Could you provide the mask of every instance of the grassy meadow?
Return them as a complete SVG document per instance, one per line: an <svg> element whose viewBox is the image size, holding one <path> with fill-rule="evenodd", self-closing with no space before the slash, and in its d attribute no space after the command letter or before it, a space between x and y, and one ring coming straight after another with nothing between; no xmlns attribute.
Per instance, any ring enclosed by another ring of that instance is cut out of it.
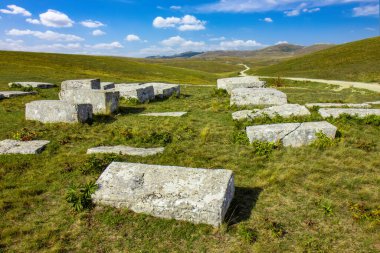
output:
<svg viewBox="0 0 380 253"><path fill-rule="evenodd" d="M96 116L92 124L45 124L24 120L24 103L44 99L58 99L58 88L38 91L37 95L0 100L0 139L14 138L17 133L52 141L40 155L0 155L0 252L376 252L380 251L380 119L375 117L363 120L347 117L329 121L338 127L339 133L336 141L298 148L275 147L262 145L248 145L243 126L255 124L322 120L314 109L310 117L286 119L260 119L250 122L234 123L230 114L239 108L229 107L229 97L212 87L190 86L183 85L181 97L141 104L122 100L119 112L111 116ZM236 194L223 225L219 228L180 221L161 219L123 209L100 206L79 213L75 212L65 198L71 185L78 186L97 179L110 160L205 168L222 168L234 170ZM58 82L64 79L98 77L111 81L168 81L199 84L215 84L218 76L231 76L236 69L203 71L169 66L159 63L148 63L124 59L119 63L111 57L73 56L1 52L2 56L11 54L12 61L0 57L0 89L8 89L7 83L16 80L38 80ZM334 86L308 82L268 80L269 85L286 92L290 103L323 102L363 102L380 100L380 95L366 90L348 89L336 91ZM145 147L166 146L163 154L147 157L86 155L86 149L96 146L118 144ZM139 112L159 112L164 111L189 111L188 115L177 118L140 117Z"/></svg>

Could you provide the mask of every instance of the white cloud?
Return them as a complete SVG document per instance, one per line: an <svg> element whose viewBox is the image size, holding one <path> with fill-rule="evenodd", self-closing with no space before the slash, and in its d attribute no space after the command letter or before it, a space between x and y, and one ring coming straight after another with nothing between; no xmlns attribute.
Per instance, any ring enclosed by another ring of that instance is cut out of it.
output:
<svg viewBox="0 0 380 253"><path fill-rule="evenodd" d="M170 6L170 9L173 10L180 10L181 8L181 6Z"/></svg>
<svg viewBox="0 0 380 253"><path fill-rule="evenodd" d="M354 17L365 16L379 16L379 4L375 5L370 5L353 8L353 15Z"/></svg>
<svg viewBox="0 0 380 253"><path fill-rule="evenodd" d="M40 23L45 26L50 27L57 27L55 28L64 27L72 27L74 23L67 15L61 12L55 10L49 9L48 11L39 15L40 19Z"/></svg>
<svg viewBox="0 0 380 253"><path fill-rule="evenodd" d="M43 40L54 41L65 41L69 42L78 41L83 41L84 39L78 36L70 34L64 34L51 31L41 32L39 31L25 30L12 29L6 33L7 35L16 36L23 36L30 35Z"/></svg>
<svg viewBox="0 0 380 253"><path fill-rule="evenodd" d="M58 44L53 44L43 45L43 44L31 46L25 45L23 40L19 40L8 39L4 40L0 40L0 49L3 50L21 51L48 52L68 52L66 51L74 52L71 50L77 50L81 48L82 47L80 43Z"/></svg>
<svg viewBox="0 0 380 253"><path fill-rule="evenodd" d="M87 20L85 21L80 22L80 24L86 27L91 28L96 28L101 27L106 25L99 21Z"/></svg>
<svg viewBox="0 0 380 253"><path fill-rule="evenodd" d="M250 48L261 47L264 45L253 40L245 40L247 41L241 40L233 40L231 41L224 41L220 42L220 46L225 50L231 49L235 50L244 49Z"/></svg>
<svg viewBox="0 0 380 253"><path fill-rule="evenodd" d="M140 37L134 34L130 34L126 36L125 40L129 42L138 41L140 41Z"/></svg>
<svg viewBox="0 0 380 253"><path fill-rule="evenodd" d="M190 15L186 15L181 18L175 17L169 17L165 18L161 17L156 17L153 21L153 26L157 28L176 28L181 31L193 31L204 30L205 28L206 21L202 21L197 19L195 16Z"/></svg>
<svg viewBox="0 0 380 253"><path fill-rule="evenodd" d="M96 31L95 29L92 33L93 36L101 36L107 34L103 31L98 29Z"/></svg>
<svg viewBox="0 0 380 253"><path fill-rule="evenodd" d="M283 13L287 15L286 16L290 17L294 16L298 16L300 14L300 10L296 9L290 11L286 11Z"/></svg>
<svg viewBox="0 0 380 253"><path fill-rule="evenodd" d="M120 42L114 41L116 42L106 43L101 43L93 45L86 45L87 48L98 49L108 50L117 49L123 48L123 46Z"/></svg>
<svg viewBox="0 0 380 253"><path fill-rule="evenodd" d="M41 24L41 22L37 19L28 18L27 17L26 22L33 24Z"/></svg>
<svg viewBox="0 0 380 253"><path fill-rule="evenodd" d="M15 5L7 5L7 8L9 9L0 9L0 12L5 14L18 15L27 16L31 16L32 14L30 12L23 8Z"/></svg>
<svg viewBox="0 0 380 253"><path fill-rule="evenodd" d="M286 41L277 41L279 42L275 43L275 45L286 44L290 44Z"/></svg>
<svg viewBox="0 0 380 253"><path fill-rule="evenodd" d="M263 19L265 20L264 21L269 23L273 22L272 18L268 17L267 17Z"/></svg>
<svg viewBox="0 0 380 253"><path fill-rule="evenodd" d="M190 40L186 40L183 38L179 36L174 36L162 41L161 42L162 45L170 47L176 46L183 47L198 47L203 46L206 44L203 42L195 42Z"/></svg>
<svg viewBox="0 0 380 253"><path fill-rule="evenodd" d="M310 9L304 8L302 11L305 13L310 13L319 12L320 10L320 8L314 8Z"/></svg>
<svg viewBox="0 0 380 253"><path fill-rule="evenodd" d="M222 37L212 38L210 38L209 41L222 41L226 39L224 36L220 36Z"/></svg>

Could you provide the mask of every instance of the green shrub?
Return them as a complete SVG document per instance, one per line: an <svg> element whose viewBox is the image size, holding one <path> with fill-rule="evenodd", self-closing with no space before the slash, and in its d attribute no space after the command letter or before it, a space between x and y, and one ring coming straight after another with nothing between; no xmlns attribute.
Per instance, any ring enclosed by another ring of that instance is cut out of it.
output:
<svg viewBox="0 0 380 253"><path fill-rule="evenodd" d="M334 139L330 138L325 134L321 131L319 132L317 132L316 135L317 138L311 143L311 145L317 148L322 150L327 148L330 147L334 146L336 142L335 143Z"/></svg>
<svg viewBox="0 0 380 253"><path fill-rule="evenodd" d="M237 130L233 132L233 134L232 139L233 143L245 145L247 145L249 144L249 140L246 134L246 131L244 130Z"/></svg>
<svg viewBox="0 0 380 253"><path fill-rule="evenodd" d="M269 156L272 152L274 150L280 147L280 143L270 142L255 141L250 145L253 147L254 151L255 154L259 156Z"/></svg>
<svg viewBox="0 0 380 253"><path fill-rule="evenodd" d="M228 97L229 95L227 91L223 89L214 88L212 94L213 97Z"/></svg>
<svg viewBox="0 0 380 253"><path fill-rule="evenodd" d="M80 212L86 209L90 209L94 206L91 199L91 195L96 191L98 187L95 182L90 182L86 184L78 187L72 186L68 189L68 191L66 195L66 201L70 204L71 204L73 209L78 212Z"/></svg>
<svg viewBox="0 0 380 253"><path fill-rule="evenodd" d="M108 154L106 155L99 155L101 156L94 155L90 155L87 159L84 164L80 169L80 170L83 174L100 173L113 161L117 158L117 156L113 154Z"/></svg>

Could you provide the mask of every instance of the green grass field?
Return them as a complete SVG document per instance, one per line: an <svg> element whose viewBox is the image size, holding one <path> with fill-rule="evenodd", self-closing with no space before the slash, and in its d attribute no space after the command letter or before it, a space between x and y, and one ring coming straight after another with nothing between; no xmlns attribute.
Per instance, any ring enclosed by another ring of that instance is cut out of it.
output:
<svg viewBox="0 0 380 253"><path fill-rule="evenodd" d="M257 69L252 69L251 74L266 75L270 76L315 78L335 80L361 81L364 82L380 82L380 37L376 37L340 45L327 49L304 56L291 59L272 65Z"/></svg>
<svg viewBox="0 0 380 253"><path fill-rule="evenodd" d="M339 128L338 138L329 147L311 146L296 148L278 147L274 149L249 145L243 131L245 125L268 123L321 120L315 110L310 117L287 119L258 119L252 122L235 123L230 114L238 109L229 106L229 97L215 92L214 87L182 86L182 97L138 105L122 100L119 112L112 116L97 116L92 124L44 124L24 120L25 102L43 99L58 99L58 88L38 91L37 95L0 100L0 140L14 137L16 133L33 133L36 139L51 140L46 150L38 155L0 155L0 252L291 252L378 252L380 248L380 120L376 118L366 121L353 118L328 120ZM103 168L90 167L92 162L102 163L109 160L205 168L222 168L234 170L236 193L224 224L219 228L180 221L161 219L123 209L100 206L78 213L66 202L65 197L71 185L82 185L99 177ZM12 63L1 62L0 89L8 89L6 82L14 80L44 80L56 82L69 78L99 77L112 81L158 80L188 83L215 83L214 78L220 75L229 76L232 72L210 73L145 63L135 63L130 59L120 59L126 63L115 64L112 58L36 54L4 53L15 55ZM353 89L335 91L333 86L308 82L283 81L282 86L277 88L288 94L289 103L324 102L362 102L380 100L380 95L369 91ZM148 157L117 156L113 157L99 156L95 158L86 154L87 149L94 146L124 144L139 147L166 146L165 153ZM156 112L161 111L189 111L183 118L155 118L137 116L141 112ZM268 79L269 85L274 85L276 80Z"/></svg>

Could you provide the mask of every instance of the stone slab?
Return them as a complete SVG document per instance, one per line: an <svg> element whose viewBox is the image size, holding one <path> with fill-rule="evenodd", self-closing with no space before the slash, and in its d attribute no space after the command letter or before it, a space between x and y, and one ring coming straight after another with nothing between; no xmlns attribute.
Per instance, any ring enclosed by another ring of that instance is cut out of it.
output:
<svg viewBox="0 0 380 253"><path fill-rule="evenodd" d="M114 89L115 87L115 83L113 82L101 82L100 85L100 89L103 90L107 90Z"/></svg>
<svg viewBox="0 0 380 253"><path fill-rule="evenodd" d="M246 106L253 105L251 106L262 105L281 105L287 103L287 95L284 93L275 89L269 88L236 88L231 91L231 95L230 104L240 106Z"/></svg>
<svg viewBox="0 0 380 253"><path fill-rule="evenodd" d="M4 95L0 94L0 100L5 98Z"/></svg>
<svg viewBox="0 0 380 253"><path fill-rule="evenodd" d="M42 140L25 141L11 140L7 139L9 140L6 140L0 141L0 154L37 154L43 151L43 150L50 141Z"/></svg>
<svg viewBox="0 0 380 253"><path fill-rule="evenodd" d="M41 89L48 88L52 88L56 87L56 85L51 83L41 82L11 82L7 85L10 87L24 87L41 88Z"/></svg>
<svg viewBox="0 0 380 253"><path fill-rule="evenodd" d="M156 98L162 99L164 98L168 98L172 96L176 96L179 97L180 95L180 85L178 84L161 83L157 83L151 82L153 83L144 83L140 85L145 86L153 86L154 90L154 94Z"/></svg>
<svg viewBox="0 0 380 253"><path fill-rule="evenodd" d="M5 98L10 98L19 96L32 95L37 94L37 92L33 91L28 92L20 91L0 91L0 96L4 97Z"/></svg>
<svg viewBox="0 0 380 253"><path fill-rule="evenodd" d="M375 105L380 105L380 101L372 101L370 102L366 102L366 104Z"/></svg>
<svg viewBox="0 0 380 253"><path fill-rule="evenodd" d="M162 117L180 117L187 114L187 112L158 112L156 113L144 113L139 115L143 116L147 116Z"/></svg>
<svg viewBox="0 0 380 253"><path fill-rule="evenodd" d="M298 147L312 143L317 138L316 133L321 132L325 134L330 138L335 138L335 136L337 129L335 126L325 121L319 122L291 123L250 126L246 128L247 133L250 143L254 141L276 142L280 141L285 146Z"/></svg>
<svg viewBox="0 0 380 253"><path fill-rule="evenodd" d="M33 101L26 104L26 108L25 113L26 120L32 120L39 121L45 123L59 123L57 122L72 123L79 122L83 123L88 121L92 119L92 104L72 104L65 101L53 100L40 100L38 101Z"/></svg>
<svg viewBox="0 0 380 253"><path fill-rule="evenodd" d="M296 104L284 104L282 105L274 106L262 109L250 110L244 110L236 112L235 111L232 115L233 119L236 120L253 119L265 116L267 116L271 118L278 116L285 118L293 117L309 116L310 114L309 110L304 106Z"/></svg>
<svg viewBox="0 0 380 253"><path fill-rule="evenodd" d="M234 195L234 176L232 171L221 169L212 169L192 168L169 166L113 162L107 168L101 175L97 181L99 188L92 196L94 203L108 205L120 208L128 208L138 213L144 213L163 218L183 220L195 223L203 223L215 226L221 225L223 221L228 208Z"/></svg>
<svg viewBox="0 0 380 253"><path fill-rule="evenodd" d="M140 156L144 157L154 155L161 153L163 153L165 148L164 147L152 148L138 148L120 145L116 146L103 146L91 148L87 150L87 154L103 153L107 153L125 155L136 156Z"/></svg>
<svg viewBox="0 0 380 253"><path fill-rule="evenodd" d="M72 89L70 90L61 90L59 96L60 100L66 101L73 104L91 104L93 108L93 114L109 114L114 112L118 109L119 101L119 97L120 95L118 91L99 90L79 89Z"/></svg>
<svg viewBox="0 0 380 253"><path fill-rule="evenodd" d="M361 117L361 118L372 115L376 115L380 116L380 109L360 109L342 108L322 108L318 111L323 118L334 117L332 118L337 118L344 114L347 114L353 116Z"/></svg>
<svg viewBox="0 0 380 253"><path fill-rule="evenodd" d="M240 88L264 88L266 83L265 81L260 81L259 78L252 76L247 76L243 77L238 77L228 78L218 79L217 82L217 87L218 89L222 89L226 90L230 95L233 89Z"/></svg>
<svg viewBox="0 0 380 253"><path fill-rule="evenodd" d="M304 105L309 108L315 107L326 108L336 108L341 107L358 108L369 108L372 106L368 103L362 103L358 104L350 103L308 103Z"/></svg>
<svg viewBox="0 0 380 253"><path fill-rule="evenodd" d="M61 85L61 89L62 91L69 90L84 90L82 89L89 90L94 89L98 90L101 89L100 79L81 79L77 80L67 80L62 82Z"/></svg>
<svg viewBox="0 0 380 253"><path fill-rule="evenodd" d="M116 84L115 86L115 90L120 92L120 96L125 98L126 99L136 99L140 102L143 103L147 101L150 101L155 99L154 90L153 86L145 85L143 85L139 83L122 83L120 84Z"/></svg>

